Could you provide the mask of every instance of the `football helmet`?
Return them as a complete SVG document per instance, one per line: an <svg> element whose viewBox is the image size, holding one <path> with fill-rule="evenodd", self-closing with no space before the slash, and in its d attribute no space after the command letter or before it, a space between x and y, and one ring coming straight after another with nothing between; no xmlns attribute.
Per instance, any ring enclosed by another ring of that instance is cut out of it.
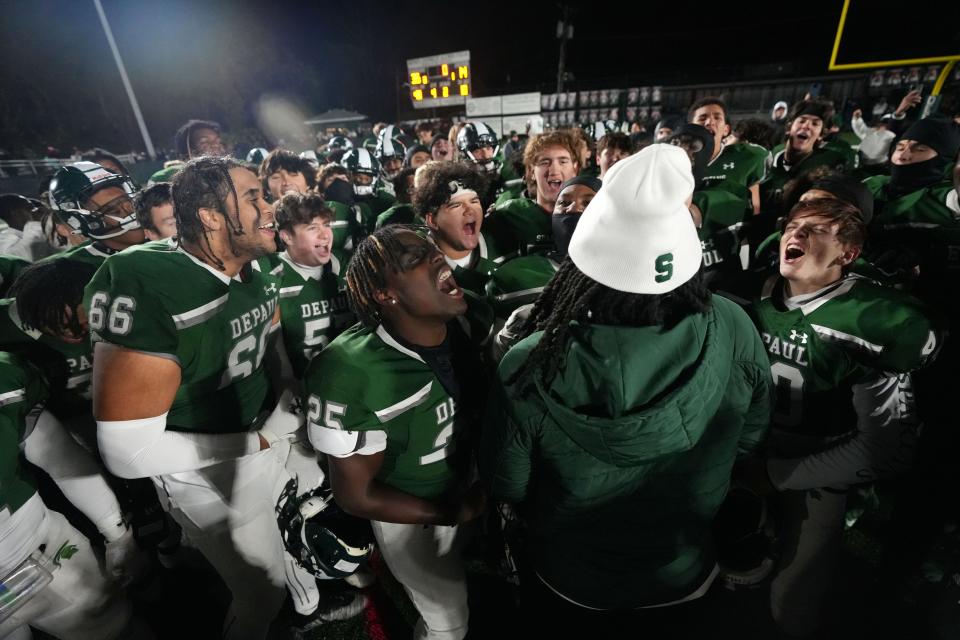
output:
<svg viewBox="0 0 960 640"><path fill-rule="evenodd" d="M471 121L464 124L457 136L457 147L462 154L475 164L481 172L492 173L499 170L499 163L497 156L500 148L498 136L488 125L478 121ZM492 156L487 159L478 159L474 152L483 147L488 147L492 149Z"/></svg>
<svg viewBox="0 0 960 640"><path fill-rule="evenodd" d="M252 148L248 153L246 157L246 161L255 165L259 166L269 153L266 148Z"/></svg>
<svg viewBox="0 0 960 640"><path fill-rule="evenodd" d="M380 164L381 170L381 175L387 180L391 180L399 173L402 168L402 163L405 156L406 148L404 144L398 139L399 130L393 125L388 125L379 133L374 154ZM391 160L399 160L401 164L394 171L387 171L385 167L386 163Z"/></svg>
<svg viewBox="0 0 960 640"><path fill-rule="evenodd" d="M598 121L585 125L582 127L589 137L596 141L598 141L606 135L617 130L616 122L612 120L604 120L602 121Z"/></svg>
<svg viewBox="0 0 960 640"><path fill-rule="evenodd" d="M286 484L276 506L278 523L285 548L298 564L313 575L322 578L344 578L350 576L366 563L373 549L373 535L369 521L347 514L339 508L329 487L323 486L297 496L297 478L292 478Z"/></svg>
<svg viewBox="0 0 960 640"><path fill-rule="evenodd" d="M330 138L326 146L327 153L337 150L343 150L345 151L354 148L353 144L347 137L338 135Z"/></svg>
<svg viewBox="0 0 960 640"><path fill-rule="evenodd" d="M380 179L380 166L376 158L365 149L355 148L348 151L341 159L340 164L350 172L355 196L362 198L371 196L376 192ZM371 177L371 182L367 184L357 184L356 175L366 175Z"/></svg>
<svg viewBox="0 0 960 640"><path fill-rule="evenodd" d="M51 207L56 210L63 221L70 226L74 235L79 235L98 240L103 240L119 236L130 230L141 228L133 206L132 199L138 190L129 176L115 174L92 162L78 162L59 168L51 180L49 190ZM117 203L111 202L95 211L88 210L86 206L93 194L107 187L117 187L123 190L124 196L116 198Z"/></svg>

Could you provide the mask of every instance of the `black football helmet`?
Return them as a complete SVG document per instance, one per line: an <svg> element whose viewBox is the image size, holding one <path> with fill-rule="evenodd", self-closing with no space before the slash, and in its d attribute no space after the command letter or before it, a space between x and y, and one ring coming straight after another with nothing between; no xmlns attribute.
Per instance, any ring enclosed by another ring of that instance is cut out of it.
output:
<svg viewBox="0 0 960 640"><path fill-rule="evenodd" d="M132 199L137 192L136 186L129 176L115 174L97 164L90 162L77 162L60 168L54 175L49 186L51 207L58 212L58 216L73 229L73 234L99 240L112 238L123 234L130 230L140 228L140 224L132 205ZM104 207L96 211L88 210L87 205L94 193L109 187L117 187L123 190L125 199L130 203L118 210L126 215L119 216L103 211Z"/></svg>
<svg viewBox="0 0 960 640"><path fill-rule="evenodd" d="M373 535L369 521L348 514L341 510L335 502L330 487L321 487L298 496L296 477L287 482L276 506L277 519L283 541L287 551L301 567L317 577L342 578L350 576L366 563L373 549Z"/></svg>
<svg viewBox="0 0 960 640"><path fill-rule="evenodd" d="M464 124L457 136L457 146L461 154L473 162L481 172L492 173L499 170L499 161L497 157L500 148L498 136L488 125L478 121L471 121ZM490 147L493 152L491 159L478 160L473 152L484 147Z"/></svg>
<svg viewBox="0 0 960 640"><path fill-rule="evenodd" d="M380 165L381 176L386 180L391 180L402 170L402 166L391 172L386 171L384 167L387 161L394 159L398 159L402 163L405 155L406 149L405 145L401 142L398 136L401 132L393 125L388 125L381 130L377 139L377 143L374 154Z"/></svg>
<svg viewBox="0 0 960 640"><path fill-rule="evenodd" d="M362 148L352 148L342 158L339 164L350 172L353 185L354 193L357 197L364 198L374 195L379 184L381 173L380 164L370 152ZM359 185L352 178L359 174L371 176L372 180L368 185Z"/></svg>

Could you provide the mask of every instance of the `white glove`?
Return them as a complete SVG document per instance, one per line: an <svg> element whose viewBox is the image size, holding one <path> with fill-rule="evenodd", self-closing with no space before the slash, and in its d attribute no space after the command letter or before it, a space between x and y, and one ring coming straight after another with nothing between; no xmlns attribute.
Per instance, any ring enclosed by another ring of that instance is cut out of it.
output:
<svg viewBox="0 0 960 640"><path fill-rule="evenodd" d="M272 447L281 442L298 441L305 435L305 416L300 406L299 400L291 390L285 390L271 413L267 418L258 433Z"/></svg>
<svg viewBox="0 0 960 640"><path fill-rule="evenodd" d="M139 549L133 536L132 529L127 528L121 537L113 541L106 541L105 552L106 569L108 576L124 587L137 582L145 576L149 568L149 559L146 553Z"/></svg>

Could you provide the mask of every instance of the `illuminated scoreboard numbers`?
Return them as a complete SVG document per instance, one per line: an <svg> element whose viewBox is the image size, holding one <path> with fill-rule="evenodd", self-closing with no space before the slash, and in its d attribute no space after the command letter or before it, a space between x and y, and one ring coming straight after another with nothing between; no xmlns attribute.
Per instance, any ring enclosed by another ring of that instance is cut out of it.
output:
<svg viewBox="0 0 960 640"><path fill-rule="evenodd" d="M428 108L432 107L464 104L467 97L471 96L471 75L469 51L463 51L407 60L408 80L411 102L415 108Z"/></svg>

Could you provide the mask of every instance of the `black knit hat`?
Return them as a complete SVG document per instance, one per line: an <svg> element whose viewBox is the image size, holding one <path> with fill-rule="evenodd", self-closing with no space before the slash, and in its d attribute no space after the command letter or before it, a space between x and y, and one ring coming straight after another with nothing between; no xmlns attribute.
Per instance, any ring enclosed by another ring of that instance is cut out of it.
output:
<svg viewBox="0 0 960 640"><path fill-rule="evenodd" d="M861 212L861 216L865 224L869 224L872 220L874 207L874 197L865 185L853 178L839 174L832 174L820 178L813 182L809 189L817 189L830 193L840 200L854 206Z"/></svg>
<svg viewBox="0 0 960 640"><path fill-rule="evenodd" d="M802 115L809 115L820 118L823 122L824 126L828 127L835 111L832 103L822 100L801 100L793 105L787 118L787 122L791 122Z"/></svg>
<svg viewBox="0 0 960 640"><path fill-rule="evenodd" d="M587 175L578 175L565 181L561 186L560 192L570 186L579 185L587 186L595 192L599 191L602 185L602 181L595 177Z"/></svg>
<svg viewBox="0 0 960 640"><path fill-rule="evenodd" d="M940 157L949 160L955 159L960 148L960 129L952 121L940 118L933 117L920 120L908 128L901 138L919 142L935 150Z"/></svg>

